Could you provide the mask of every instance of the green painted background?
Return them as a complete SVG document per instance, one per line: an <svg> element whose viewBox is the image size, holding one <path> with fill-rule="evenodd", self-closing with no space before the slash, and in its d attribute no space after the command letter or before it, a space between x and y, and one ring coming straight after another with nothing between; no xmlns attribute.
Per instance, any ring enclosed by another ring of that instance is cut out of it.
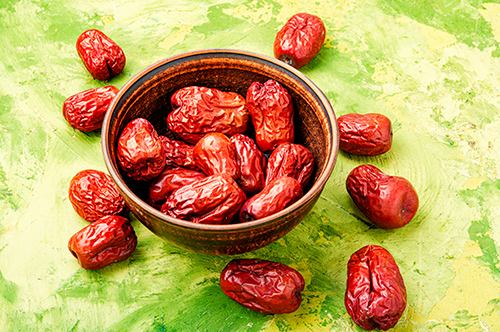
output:
<svg viewBox="0 0 500 332"><path fill-rule="evenodd" d="M221 1L155 0L133 1L124 0L0 0L0 331L360 331L352 322L343 305L347 261L352 253L366 244L380 244L389 250L398 262L408 290L408 307L394 331L500 331L500 3L465 0L336 0L324 1L274 0ZM217 286L219 273L231 257L214 257L187 252L162 241L133 219L140 244L130 259L94 272L81 269L66 247L70 236L88 224L73 211L66 194L71 177L82 169L91 168L106 171L100 149L100 132L86 134L72 129L62 117L61 106L66 97L86 89L111 84L119 87L143 68L163 58L186 51L205 48L235 48L271 55L275 33L291 15L303 11L319 15L327 25L327 40L319 55L301 70L325 92L338 115L353 112L382 112L394 121L394 146L389 153L376 157L357 157L340 152L335 169L316 207L297 228L275 244L238 257L254 257L279 261L300 270L306 281L301 308L294 313L285 315L264 315L250 311L226 298ZM370 227L348 197L344 183L349 170L363 163L372 163L387 173L408 178L420 195L420 209L412 222L400 230L386 230ZM128 60L123 73L109 81L94 81L82 64L74 48L78 35L90 27L102 30L123 48Z"/></svg>

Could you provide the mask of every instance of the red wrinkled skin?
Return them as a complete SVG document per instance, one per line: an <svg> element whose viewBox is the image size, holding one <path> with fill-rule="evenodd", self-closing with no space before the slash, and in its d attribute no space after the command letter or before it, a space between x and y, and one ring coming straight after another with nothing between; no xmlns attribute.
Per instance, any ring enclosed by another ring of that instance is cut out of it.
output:
<svg viewBox="0 0 500 332"><path fill-rule="evenodd" d="M374 166L370 165L361 165L352 170L348 176L346 183L346 187L348 192L358 209L367 217L369 221L379 227L389 229L393 229L401 227L409 223L417 212L419 204L418 196L414 188L409 181L401 177L387 175Z"/></svg>
<svg viewBox="0 0 500 332"><path fill-rule="evenodd" d="M63 104L63 116L73 128L86 132L90 132L101 128L104 117L111 102L116 95L119 89L113 86L106 86L87 90L86 90L71 96L66 99Z"/></svg>
<svg viewBox="0 0 500 332"><path fill-rule="evenodd" d="M373 156L383 154L391 149L393 135L391 121L384 115L376 113L360 114L352 113L340 116L337 120L340 134L339 143L339 148L347 153L358 155Z"/></svg>
<svg viewBox="0 0 500 332"><path fill-rule="evenodd" d="M82 33L77 40L76 47L78 53L86 68L90 73L94 79L105 80L117 75L123 71L126 61L125 55L122 49L112 40L99 30L91 29Z"/></svg>
<svg viewBox="0 0 500 332"><path fill-rule="evenodd" d="M226 174L235 179L239 178L240 174L238 165L236 161L236 154L234 145L228 137L220 133L209 133L199 140L194 147L194 160L196 165L201 171L207 175L222 174Z"/></svg>
<svg viewBox="0 0 500 332"><path fill-rule="evenodd" d="M118 142L117 153L119 162L122 168L128 176L135 180L142 180L146 181L154 178L159 175L165 166L166 162L165 151L158 135L152 124L144 118L137 118L128 123L122 132Z"/></svg>
<svg viewBox="0 0 500 332"><path fill-rule="evenodd" d="M174 190L202 179L206 177L203 173L197 171L184 168L173 165L169 165L167 164L160 175L153 181L149 188L149 195L147 201L148 203L158 209L160 209L168 197Z"/></svg>
<svg viewBox="0 0 500 332"><path fill-rule="evenodd" d="M128 213L128 209L116 185L112 180L110 176L98 170L87 169L79 172L71 179L69 187L69 199L75 211L85 220L92 222L104 216L111 215L123 215Z"/></svg>
<svg viewBox="0 0 500 332"><path fill-rule="evenodd" d="M302 298L301 292L303 291L305 283L301 274L296 270L281 263L257 259L233 259L223 270L220 277L220 285L221 289L229 298L250 309L265 314L275 314L290 313L296 311L300 306Z"/></svg>
<svg viewBox="0 0 500 332"><path fill-rule="evenodd" d="M314 157L310 150L303 146L298 144L284 143L277 147L271 154L268 159L266 182L266 186L273 180L282 176L289 176L295 178L301 185L304 189L312 174L314 169Z"/></svg>
<svg viewBox="0 0 500 332"><path fill-rule="evenodd" d="M291 143L295 140L293 117L294 113L292 99L286 89L277 82L273 80L268 80L263 84L259 82L253 82L247 91L246 99L248 109L255 129L256 137L256 143L262 152L266 152L274 150L279 144L287 142Z"/></svg>
<svg viewBox="0 0 500 332"><path fill-rule="evenodd" d="M194 161L194 154L193 156L194 145L189 145L182 141L172 140L165 136L159 136L164 149L167 161L175 164L182 167L195 170L198 169Z"/></svg>
<svg viewBox="0 0 500 332"><path fill-rule="evenodd" d="M265 156L258 148L254 140L247 136L240 134L235 134L230 139L235 149L236 155L236 161L241 175L236 180L241 189L247 194L252 195L258 193L263 189L265 181L265 172L267 161Z"/></svg>
<svg viewBox="0 0 500 332"><path fill-rule="evenodd" d="M240 222L252 221L266 217L278 212L284 209L297 201L303 194L302 188L300 184L295 178L284 176L275 179L265 186L263 190L246 201L240 211Z"/></svg>
<svg viewBox="0 0 500 332"><path fill-rule="evenodd" d="M400 318L406 307L407 301L407 294L403 279L398 267L394 259L388 251L381 247L376 245L368 245L355 252L351 257L348 263L348 272L347 287L345 295L345 305L349 314L357 325L366 330L372 330L377 328L385 331L395 326Z"/></svg>
<svg viewBox="0 0 500 332"><path fill-rule="evenodd" d="M326 34L326 30L323 21L318 17L314 15L305 13L298 13L291 17L277 34L274 43L274 52L275 58L280 60L296 68L300 68L310 62L319 52L323 45Z"/></svg>
<svg viewBox="0 0 500 332"><path fill-rule="evenodd" d="M170 195L162 206L161 211L169 216L195 223L206 224L226 224L232 221L233 216L238 212L242 205L246 200L246 195L238 186L236 182L229 176L225 174L213 175L184 186L176 190Z"/></svg>
<svg viewBox="0 0 500 332"><path fill-rule="evenodd" d="M231 136L238 133L245 133L249 127L250 121L250 116L247 109L245 98L234 92L225 92L212 88L193 86L180 89L171 96L171 102L173 111L167 116L167 124L170 130L189 143L194 144L206 134L216 132L222 133Z"/></svg>
<svg viewBox="0 0 500 332"><path fill-rule="evenodd" d="M127 219L120 216L105 216L90 224L72 236L68 243L68 248L73 255L78 259L78 263L84 268L90 270L94 270L102 268L113 263L120 262L130 257L137 245L137 237L132 226Z"/></svg>

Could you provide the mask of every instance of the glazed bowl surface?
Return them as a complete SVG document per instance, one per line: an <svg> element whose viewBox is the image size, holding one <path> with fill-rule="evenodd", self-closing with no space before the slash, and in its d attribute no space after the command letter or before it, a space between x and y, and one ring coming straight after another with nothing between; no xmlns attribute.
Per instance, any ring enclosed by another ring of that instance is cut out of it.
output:
<svg viewBox="0 0 500 332"><path fill-rule="evenodd" d="M101 143L105 163L110 175L118 187L132 213L152 232L164 240L178 247L201 254L230 255L252 251L263 247L281 238L299 224L314 206L333 170L338 152L338 129L334 111L328 100L316 85L299 71L275 59L248 51L217 49L195 51L174 56L160 61L144 69L127 82L120 90L110 106L103 123L101 134ZM294 105L295 143L304 145L313 153L315 160L315 169L302 198L282 211L266 218L243 223L222 225L198 224L168 216L146 203L148 185L131 180L120 168L117 157L117 143L123 128L132 120L140 117L145 118L153 124L159 135L164 135L177 140L174 133L170 132L166 123L167 116L171 111L170 99L173 93L181 88L189 86L204 86L221 90L236 92L244 96L251 83L258 81L262 83L270 79L276 80L290 93Z"/></svg>

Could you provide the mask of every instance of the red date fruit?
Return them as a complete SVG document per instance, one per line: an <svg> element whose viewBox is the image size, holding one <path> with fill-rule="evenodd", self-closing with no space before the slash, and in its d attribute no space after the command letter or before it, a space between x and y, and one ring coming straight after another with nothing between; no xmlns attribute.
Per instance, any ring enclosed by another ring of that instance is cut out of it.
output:
<svg viewBox="0 0 500 332"><path fill-rule="evenodd" d="M291 17L277 34L274 43L274 54L276 58L296 68L300 68L310 62L319 52L323 45L326 34L326 30L323 21L318 17L314 15L306 13L298 13Z"/></svg>
<svg viewBox="0 0 500 332"><path fill-rule="evenodd" d="M126 61L125 55L122 49L112 40L99 30L91 29L81 34L78 39L76 45L77 51L86 68L90 73L94 79L105 80L117 75L123 71Z"/></svg>
<svg viewBox="0 0 500 332"><path fill-rule="evenodd" d="M238 186L236 182L229 176L225 174L213 175L184 186L174 191L167 199L160 211L170 216L195 223L206 224L226 224L232 221L233 216L238 212L242 205L246 200L246 195Z"/></svg>
<svg viewBox="0 0 500 332"><path fill-rule="evenodd" d="M165 166L166 162L165 152L159 137L152 124L147 120L143 118L137 118L128 123L122 132L118 142L117 153L119 162L122 168L128 176L135 180L149 180L158 176Z"/></svg>
<svg viewBox="0 0 500 332"><path fill-rule="evenodd" d="M71 96L64 101L63 106L63 116L73 128L86 132L90 132L101 128L104 117L111 102L116 95L119 89L113 86L106 86L87 90L86 90Z"/></svg>
<svg viewBox="0 0 500 332"><path fill-rule="evenodd" d="M302 298L301 292L303 291L305 283L301 274L294 269L278 262L256 259L234 259L228 263L221 273L220 280L220 285L221 289L229 298L250 309L265 314L275 314L290 313L295 311L299 308Z"/></svg>
<svg viewBox="0 0 500 332"><path fill-rule="evenodd" d="M310 150L303 146L298 144L287 143L283 143L271 153L268 160L266 180L266 186L273 180L279 177L288 176L295 178L300 183L303 188L305 187L313 172L314 168L314 158Z"/></svg>
<svg viewBox="0 0 500 332"><path fill-rule="evenodd" d="M165 136L159 136L162 144L165 151L167 161L175 164L182 167L195 170L198 169L194 161L194 154L193 156L194 149L194 145L189 145L182 141L172 140Z"/></svg>
<svg viewBox="0 0 500 332"><path fill-rule="evenodd" d="M236 180L241 189L250 195L256 194L263 189L265 181L265 172L267 161L265 156L258 148L254 140L247 136L240 134L235 134L230 139L235 149L236 155L236 160L239 170L240 176Z"/></svg>
<svg viewBox="0 0 500 332"><path fill-rule="evenodd" d="M245 222L260 219L269 216L282 210L294 203L303 195L302 187L296 179L287 176L283 176L275 179L265 186L263 190L246 201L240 211L240 222Z"/></svg>
<svg viewBox="0 0 500 332"><path fill-rule="evenodd" d="M180 89L171 96L171 102L173 111L167 116L167 123L170 130L189 143L194 144L207 133L219 132L231 136L238 133L242 133L246 132L250 124L250 116L246 104L245 98L234 92L225 92L212 88L193 86Z"/></svg>
<svg viewBox="0 0 500 332"><path fill-rule="evenodd" d="M273 80L268 80L263 84L259 82L252 83L247 92L246 98L248 110L250 114L255 130L256 136L256 142L261 151L266 152L274 150L280 144L286 142L292 143L295 138L293 117L294 113L292 99L286 89L277 82Z"/></svg>
<svg viewBox="0 0 500 332"><path fill-rule="evenodd" d="M339 147L342 150L351 154L369 156L373 156L382 154L390 150L393 136L392 127L390 119L381 114L376 113L360 114L353 113L340 116L337 120L340 134Z"/></svg>
<svg viewBox="0 0 500 332"><path fill-rule="evenodd" d="M409 223L416 213L419 205L419 201L418 196L414 188L409 181L401 177L387 175L374 166L370 165L361 165L352 170L348 176L346 183L346 187L349 194L360 211L367 217L369 221L379 227L389 229L399 228Z"/></svg>
<svg viewBox="0 0 500 332"><path fill-rule="evenodd" d="M92 223L103 216L112 215L118 215L127 213L128 209L116 185L112 180L110 176L98 170L87 169L79 172L71 179L69 187L69 199L75 211L84 219Z"/></svg>
<svg viewBox="0 0 500 332"><path fill-rule="evenodd" d="M158 209L161 209L161 207L169 196L174 190L202 179L206 177L203 173L197 171L184 168L173 165L166 165L164 169L157 178L155 178L149 189L149 195L147 201L148 203Z"/></svg>
<svg viewBox="0 0 500 332"><path fill-rule="evenodd" d="M120 216L105 216L90 224L72 236L68 243L68 247L71 253L77 258L80 265L84 268L90 270L94 270L102 268L110 264L120 262L130 257L137 245L137 237L132 226L127 219Z"/></svg>
<svg viewBox="0 0 500 332"><path fill-rule="evenodd" d="M407 301L407 294L403 279L395 260L387 250L377 245L368 245L355 252L351 257L348 263L348 272L347 287L345 295L345 305L349 314L357 325L366 330L372 330L377 328L385 331L395 326L400 318L406 307Z"/></svg>
<svg viewBox="0 0 500 332"><path fill-rule="evenodd" d="M230 139L222 133L209 133L199 140L197 144L194 147L194 159L195 163L200 170L207 175L222 174L226 174L235 179L239 178L239 168L236 159L236 154L234 146Z"/></svg>

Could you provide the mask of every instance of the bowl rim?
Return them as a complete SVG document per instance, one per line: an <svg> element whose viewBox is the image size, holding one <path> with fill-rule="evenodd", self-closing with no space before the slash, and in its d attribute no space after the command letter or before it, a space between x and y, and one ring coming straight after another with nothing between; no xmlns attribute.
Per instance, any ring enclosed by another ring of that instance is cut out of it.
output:
<svg viewBox="0 0 500 332"><path fill-rule="evenodd" d="M315 198L316 193L321 191L330 177L338 157L339 141L339 132L335 113L328 99L320 89L304 74L295 68L277 59L251 51L221 48L219 49L205 49L190 51L171 56L156 62L141 70L125 83L120 89L110 104L106 113L101 130L101 147L106 167L111 177L120 190L149 214L166 223L182 228L194 230L220 232L249 230L272 223L297 209L302 205ZM131 190L122 179L119 170L114 167L107 147L109 143L108 138L111 118L118 102L129 88L146 75L155 69L169 63L195 56L222 56L228 54L235 56L242 56L250 58L256 58L264 62L269 62L286 72L290 72L301 80L315 93L322 104L327 114L326 118L331 129L331 140L332 152L326 161L324 170L318 179L300 199L293 204L279 212L267 217L252 221L234 224L201 224L174 218L165 214L146 203Z"/></svg>

